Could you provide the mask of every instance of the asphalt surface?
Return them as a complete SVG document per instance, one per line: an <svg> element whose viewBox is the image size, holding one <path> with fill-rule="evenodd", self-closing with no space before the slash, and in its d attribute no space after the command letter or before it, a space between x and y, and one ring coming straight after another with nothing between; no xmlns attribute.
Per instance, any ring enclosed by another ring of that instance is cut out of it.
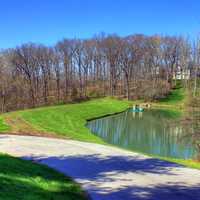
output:
<svg viewBox="0 0 200 200"><path fill-rule="evenodd" d="M145 156L141 154L126 151L118 148L96 144L87 143L78 141L47 138L27 136L0 135L0 152L7 153L11 155L38 162L46 165L69 176L82 185L82 186L88 193L93 200L200 200L200 170L191 169L175 164Z"/></svg>

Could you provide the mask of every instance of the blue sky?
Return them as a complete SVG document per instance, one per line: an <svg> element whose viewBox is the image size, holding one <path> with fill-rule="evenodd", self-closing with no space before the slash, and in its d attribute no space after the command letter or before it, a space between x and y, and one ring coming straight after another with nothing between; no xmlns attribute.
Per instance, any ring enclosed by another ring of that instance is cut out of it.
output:
<svg viewBox="0 0 200 200"><path fill-rule="evenodd" d="M94 34L102 32L109 33L116 33L121 36L137 33L141 33L149 35L158 33L159 34L177 35L176 34L190 35L195 38L200 31L200 0L0 0L0 48L6 48L13 47L22 43L31 42L36 42L50 45L54 44L59 40L65 37L70 38L85 38L92 37Z"/></svg>

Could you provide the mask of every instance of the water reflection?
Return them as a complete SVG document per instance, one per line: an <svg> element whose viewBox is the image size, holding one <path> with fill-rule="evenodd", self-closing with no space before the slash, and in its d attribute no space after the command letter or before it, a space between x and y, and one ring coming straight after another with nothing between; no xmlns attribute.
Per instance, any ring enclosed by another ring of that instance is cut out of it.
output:
<svg viewBox="0 0 200 200"><path fill-rule="evenodd" d="M196 159L199 161L200 161L200 112L195 111L191 112L190 110L185 118L181 120L181 123L184 127L186 133L182 139L184 138L185 140L188 139L192 140L193 145L197 148L196 149L197 154L195 158Z"/></svg>
<svg viewBox="0 0 200 200"><path fill-rule="evenodd" d="M127 149L141 152L151 154L168 157L179 158L185 158L183 159L193 158L196 154L196 149L191 137L185 137L188 135L188 131L182 123L173 123L175 119L172 119L170 115L167 111L159 110L148 110L143 113L136 113L129 111L109 117L103 118L88 122L87 127L96 135L103 138L107 142Z"/></svg>

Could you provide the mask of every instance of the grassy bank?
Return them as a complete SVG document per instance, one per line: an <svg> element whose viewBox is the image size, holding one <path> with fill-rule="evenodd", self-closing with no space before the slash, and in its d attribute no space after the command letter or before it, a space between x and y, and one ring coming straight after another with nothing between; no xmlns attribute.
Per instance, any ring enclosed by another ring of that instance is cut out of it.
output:
<svg viewBox="0 0 200 200"><path fill-rule="evenodd" d="M162 104L169 105L182 105L184 103L186 96L186 91L182 88L178 89L171 90L171 91L167 97L165 98L160 100L159 102L162 106Z"/></svg>
<svg viewBox="0 0 200 200"><path fill-rule="evenodd" d="M8 131L12 133L17 133L39 135L50 135L55 136L55 135L73 139L91 142L95 142L102 143L103 141L90 133L90 132L85 126L87 120L90 119L100 117L105 115L123 111L129 107L129 105L137 102L132 102L124 100L119 100L111 98L103 98L101 99L96 99L81 103L55 106L45 107L33 109L22 111L12 112L4 114L0 117L0 132L4 132ZM153 107L165 108L168 113L173 117L178 116L184 107L184 104L186 100L186 92L182 89L176 89L171 92L167 98L155 103L151 103Z"/></svg>
<svg viewBox="0 0 200 200"><path fill-rule="evenodd" d="M10 132L26 133L31 132L31 133L38 132L42 134L49 133L53 135L61 136L72 139L90 142L104 143L100 138L92 134L85 126L87 119L98 117L109 114L122 111L128 108L130 102L126 101L120 101L115 99L109 98L105 98L103 99L98 99L85 102L77 104L71 104L56 106L46 107L15 112L7 113L2 116L7 123L10 127Z"/></svg>
<svg viewBox="0 0 200 200"><path fill-rule="evenodd" d="M200 171L200 163L199 161L189 160L180 159L170 158L161 157L157 157L158 159L165 160L171 162L177 163L181 165L185 165L184 166L196 169L199 169Z"/></svg>
<svg viewBox="0 0 200 200"><path fill-rule="evenodd" d="M35 164L29 161L22 160L6 155L0 154L0 200L14 200L18 199L23 200L27 199L32 200L78 200L76 199L83 200L87 200L86 196L79 186L79 185L75 183L70 179L59 173L49 168L42 165Z"/></svg>
<svg viewBox="0 0 200 200"><path fill-rule="evenodd" d="M9 125L6 124L3 118L4 117L0 117L0 132L10 131L8 130L10 129Z"/></svg>
<svg viewBox="0 0 200 200"><path fill-rule="evenodd" d="M63 137L78 140L103 144L106 144L102 139L92 134L91 134L90 130L85 127L85 125L88 119L96 118L102 116L115 113L120 112L128 108L131 104L137 102L132 102L119 100L111 98L105 98L92 100L86 102L75 104L71 104L39 108L22 111L13 112L2 115L0 119L0 132L7 131L13 133L30 135L31 134L35 135ZM165 109L160 113L174 119L181 116L185 107L187 101L187 97L188 93L182 89L176 89L171 92L167 98L155 103L152 103L152 106L156 108L161 108ZM168 161L170 161L186 165L191 167L200 168L200 164L192 161L179 160L167 158Z"/></svg>
<svg viewBox="0 0 200 200"><path fill-rule="evenodd" d="M157 102L152 103L153 106L158 107L163 107L169 109L184 110L188 101L188 95L189 97L188 91L187 91L182 88L178 88L180 89L175 89L171 90L171 91L167 97L163 99L161 99Z"/></svg>

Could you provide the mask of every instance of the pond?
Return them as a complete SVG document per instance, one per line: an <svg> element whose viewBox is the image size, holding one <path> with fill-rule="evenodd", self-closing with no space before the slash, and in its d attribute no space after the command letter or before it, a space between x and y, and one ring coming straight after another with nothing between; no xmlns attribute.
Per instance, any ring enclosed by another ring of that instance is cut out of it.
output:
<svg viewBox="0 0 200 200"><path fill-rule="evenodd" d="M100 137L108 143L130 150L144 153L173 158L177 158L186 159L194 158L197 154L197 150L194 142L190 136L190 132L194 126L191 124L187 127L183 124L179 122L179 117L170 112L171 111L163 110L151 109L153 110L145 110L144 112L136 113L131 111L133 110L128 110L122 113L98 119L87 122L87 126L91 131L92 133Z"/></svg>

